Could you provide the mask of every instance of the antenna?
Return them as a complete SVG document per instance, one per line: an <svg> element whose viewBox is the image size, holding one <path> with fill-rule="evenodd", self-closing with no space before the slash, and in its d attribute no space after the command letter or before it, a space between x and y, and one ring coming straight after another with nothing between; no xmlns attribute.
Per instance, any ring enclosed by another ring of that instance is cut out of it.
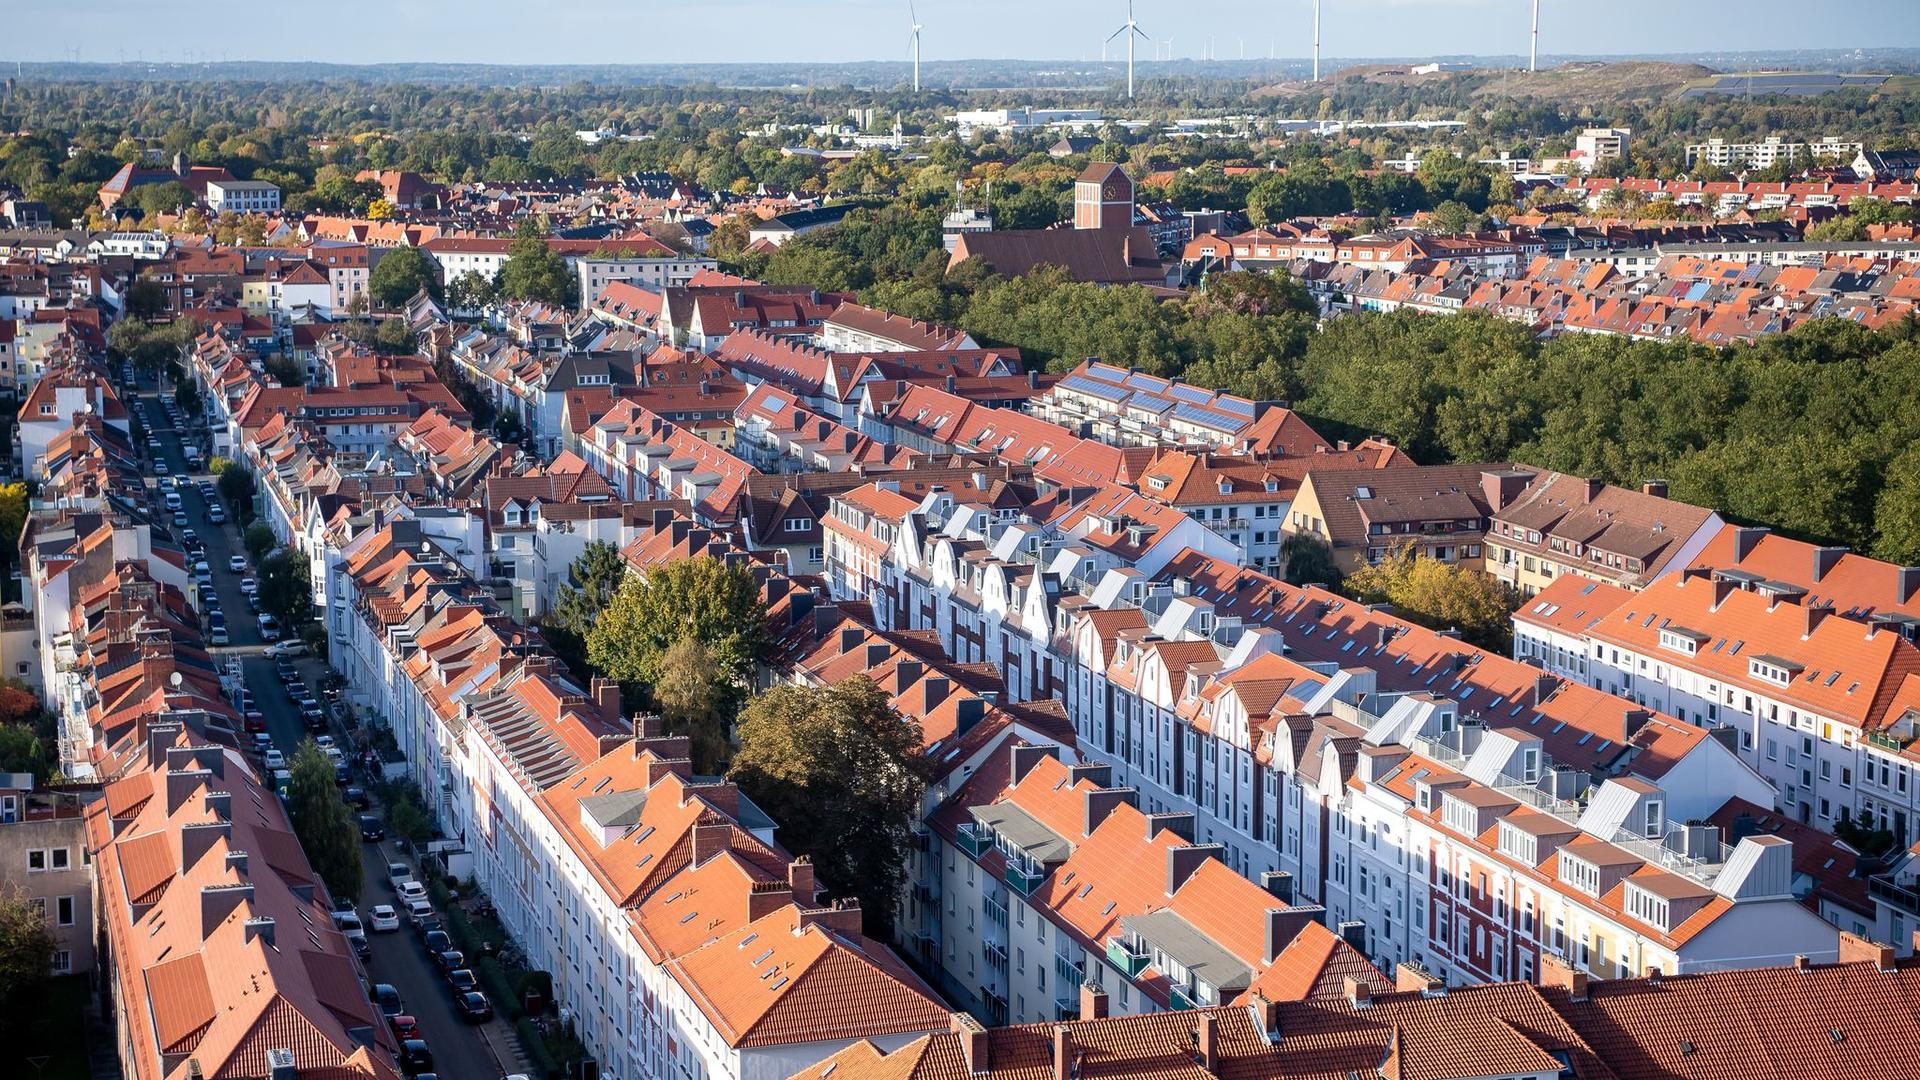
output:
<svg viewBox="0 0 1920 1080"><path fill-rule="evenodd" d="M918 21L914 5L910 1L911 34L910 40L912 59L912 90L916 95L921 89L920 79L921 39L922 26Z"/></svg>
<svg viewBox="0 0 1920 1080"><path fill-rule="evenodd" d="M1127 97L1131 100L1134 96L1134 44L1136 36L1141 40L1152 40L1139 27L1134 17L1132 0L1128 0L1127 21L1105 40L1110 43L1115 37L1126 35L1127 51Z"/></svg>
<svg viewBox="0 0 1920 1080"><path fill-rule="evenodd" d="M1539 27L1540 0L1533 0L1532 7L1532 23L1530 47L1529 72L1537 72L1537 51Z"/></svg>

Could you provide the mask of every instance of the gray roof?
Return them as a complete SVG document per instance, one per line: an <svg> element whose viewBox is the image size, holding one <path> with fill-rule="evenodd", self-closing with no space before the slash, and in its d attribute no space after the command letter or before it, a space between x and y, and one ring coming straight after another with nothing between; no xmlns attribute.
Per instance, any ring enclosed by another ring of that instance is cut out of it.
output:
<svg viewBox="0 0 1920 1080"><path fill-rule="evenodd" d="M1188 970L1193 977L1221 991L1222 1000L1250 985L1253 973L1249 967L1171 910L1164 909L1144 914L1122 917L1122 930L1137 936Z"/></svg>
<svg viewBox="0 0 1920 1080"><path fill-rule="evenodd" d="M647 792L644 788L630 791L618 791L582 798L579 802L580 809L589 816L602 828L625 828L637 824L641 817L647 800Z"/></svg>
<svg viewBox="0 0 1920 1080"><path fill-rule="evenodd" d="M975 820L989 827L1034 859L1044 864L1064 862L1073 852L1072 843L1055 833L1018 806L1007 802L999 802L971 809Z"/></svg>

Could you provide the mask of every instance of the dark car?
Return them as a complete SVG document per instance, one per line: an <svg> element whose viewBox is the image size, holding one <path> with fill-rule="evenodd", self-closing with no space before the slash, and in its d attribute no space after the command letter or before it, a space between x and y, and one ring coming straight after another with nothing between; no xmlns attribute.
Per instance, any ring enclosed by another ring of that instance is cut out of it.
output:
<svg viewBox="0 0 1920 1080"><path fill-rule="evenodd" d="M465 967L467 963L463 952L456 950L447 950L435 954L435 963L442 973Z"/></svg>
<svg viewBox="0 0 1920 1080"><path fill-rule="evenodd" d="M303 698L309 696L305 684L296 680L286 682L284 688L290 701L297 704Z"/></svg>
<svg viewBox="0 0 1920 1080"><path fill-rule="evenodd" d="M375 842L384 838L384 824L378 815L364 814L358 817L360 833L364 842Z"/></svg>
<svg viewBox="0 0 1920 1080"><path fill-rule="evenodd" d="M397 1040L402 1041L419 1038L420 1034L416 1018L409 1014L400 1014L387 1018Z"/></svg>
<svg viewBox="0 0 1920 1080"><path fill-rule="evenodd" d="M348 786L343 793L343 799L351 806L357 809L368 809L371 805L371 800L365 789L357 786Z"/></svg>
<svg viewBox="0 0 1920 1080"><path fill-rule="evenodd" d="M334 895L330 897L331 911L337 913L355 911L355 905L352 898L342 895Z"/></svg>
<svg viewBox="0 0 1920 1080"><path fill-rule="evenodd" d="M423 944L430 955L438 955L452 949L451 937L442 929L437 928L426 932L423 936Z"/></svg>
<svg viewBox="0 0 1920 1080"><path fill-rule="evenodd" d="M370 944L365 937L351 939L357 957L363 964L372 961L372 952Z"/></svg>
<svg viewBox="0 0 1920 1080"><path fill-rule="evenodd" d="M407 1039L402 1043L398 1058L403 1072L410 1076L416 1076L433 1070L433 1059L427 1043L422 1039Z"/></svg>
<svg viewBox="0 0 1920 1080"><path fill-rule="evenodd" d="M379 1006L383 1016L390 1017L398 1015L405 1011L398 990L391 984L375 984L370 991L370 999Z"/></svg>
<svg viewBox="0 0 1920 1080"><path fill-rule="evenodd" d="M458 995L455 1001L456 1007L464 1021L475 1024L485 1023L493 1019L494 1011L486 996L478 991L470 991Z"/></svg>
<svg viewBox="0 0 1920 1080"><path fill-rule="evenodd" d="M477 978L472 970L464 967L452 969L446 972L446 978L450 987L455 994L459 994L478 989Z"/></svg>
<svg viewBox="0 0 1920 1080"><path fill-rule="evenodd" d="M336 785L344 787L351 781L351 772L345 761L336 761L334 765L334 778Z"/></svg>

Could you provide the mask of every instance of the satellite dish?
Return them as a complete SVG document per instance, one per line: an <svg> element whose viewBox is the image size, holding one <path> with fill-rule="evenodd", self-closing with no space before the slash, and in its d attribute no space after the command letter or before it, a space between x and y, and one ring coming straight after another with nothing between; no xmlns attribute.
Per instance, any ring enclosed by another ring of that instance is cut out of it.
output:
<svg viewBox="0 0 1920 1080"><path fill-rule="evenodd" d="M171 686L177 689L183 684L183 675L178 671L173 671L169 677L169 682Z"/></svg>

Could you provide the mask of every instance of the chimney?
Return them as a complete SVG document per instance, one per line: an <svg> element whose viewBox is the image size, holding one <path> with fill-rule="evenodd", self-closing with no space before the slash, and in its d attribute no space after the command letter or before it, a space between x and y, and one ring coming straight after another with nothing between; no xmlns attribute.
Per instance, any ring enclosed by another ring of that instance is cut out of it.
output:
<svg viewBox="0 0 1920 1080"><path fill-rule="evenodd" d="M750 886L747 921L755 921L783 908L793 901L794 897L791 886L784 882L774 881L770 882L753 882Z"/></svg>
<svg viewBox="0 0 1920 1080"><path fill-rule="evenodd" d="M223 821L190 823L183 826L180 831L180 841L181 853L180 872L185 875L214 844L231 836L231 824Z"/></svg>
<svg viewBox="0 0 1920 1080"><path fill-rule="evenodd" d="M1091 981L1083 981L1079 988L1079 1019L1084 1020L1106 1019L1109 1014L1109 1005L1108 996L1102 987Z"/></svg>
<svg viewBox="0 0 1920 1080"><path fill-rule="evenodd" d="M230 850L225 857L225 868L245 878L249 868L249 856L247 852L242 850Z"/></svg>
<svg viewBox="0 0 1920 1080"><path fill-rule="evenodd" d="M1903 604L1910 602L1920 590L1920 567L1900 567L1896 573L1896 590L1897 602Z"/></svg>
<svg viewBox="0 0 1920 1080"><path fill-rule="evenodd" d="M621 722L621 698L618 684L613 680L598 676L591 679L591 695L601 716L608 724L618 727Z"/></svg>
<svg viewBox="0 0 1920 1080"><path fill-rule="evenodd" d="M1490 470L1480 473L1482 495L1490 510L1496 513L1504 509L1524 491L1530 476L1525 473L1510 470L1494 471Z"/></svg>
<svg viewBox="0 0 1920 1080"><path fill-rule="evenodd" d="M813 868L809 857L801 856L790 862L788 866L788 882L794 902L804 905L811 905L814 901L817 893Z"/></svg>
<svg viewBox="0 0 1920 1080"><path fill-rule="evenodd" d="M1802 608L1804 620L1804 627L1803 640L1810 637L1820 623L1833 612L1832 604L1823 602L1815 604L1810 604Z"/></svg>
<svg viewBox="0 0 1920 1080"><path fill-rule="evenodd" d="M229 884L203 886L200 892L201 923L200 936L203 941L212 934L215 928L242 904L251 901L253 894L253 885L248 882Z"/></svg>
<svg viewBox="0 0 1920 1080"><path fill-rule="evenodd" d="M1264 962L1270 964L1290 945L1307 926L1315 922L1319 916L1324 914L1324 908L1317 906L1270 908L1264 912L1265 935Z"/></svg>
<svg viewBox="0 0 1920 1080"><path fill-rule="evenodd" d="M1653 717L1653 713L1647 709L1634 708L1626 710L1623 716L1623 733L1621 741L1626 742L1632 739Z"/></svg>
<svg viewBox="0 0 1920 1080"><path fill-rule="evenodd" d="M1403 962L1394 967L1395 991L1419 991L1425 994L1436 995L1444 992L1444 983L1439 979L1418 965L1410 962Z"/></svg>
<svg viewBox="0 0 1920 1080"><path fill-rule="evenodd" d="M1667 498L1669 490L1668 482L1663 479L1651 479L1644 482L1642 486L1643 494L1657 498Z"/></svg>
<svg viewBox="0 0 1920 1080"><path fill-rule="evenodd" d="M1811 968L1811 960L1806 954L1797 954L1793 957L1792 964L1793 969L1803 973L1810 972Z"/></svg>
<svg viewBox="0 0 1920 1080"><path fill-rule="evenodd" d="M1371 984L1350 975L1343 978L1343 989L1345 997L1355 1009L1364 1009L1370 1006L1372 989Z"/></svg>
<svg viewBox="0 0 1920 1080"><path fill-rule="evenodd" d="M1039 745L1023 742L1014 746L1010 752L1011 773L1009 782L1010 786L1017 786L1024 777L1042 760L1050 758L1058 759L1059 747L1053 744Z"/></svg>
<svg viewBox="0 0 1920 1080"><path fill-rule="evenodd" d="M729 850L731 846L733 827L729 822L695 824L693 831L693 851L692 860L695 867L704 864L708 859Z"/></svg>
<svg viewBox="0 0 1920 1080"><path fill-rule="evenodd" d="M923 715L929 714L941 705L950 694L952 686L951 681L944 676L929 676L922 682L923 696Z"/></svg>
<svg viewBox="0 0 1920 1080"><path fill-rule="evenodd" d="M955 375L950 373L946 376L944 388L947 393L954 393L957 388L957 379Z"/></svg>
<svg viewBox="0 0 1920 1080"><path fill-rule="evenodd" d="M963 736L984 718L988 704L985 699L974 695L969 695L957 701L955 737Z"/></svg>
<svg viewBox="0 0 1920 1080"><path fill-rule="evenodd" d="M1170 898L1207 860L1219 857L1223 849L1219 844L1203 845L1186 844L1167 848L1165 894Z"/></svg>
<svg viewBox="0 0 1920 1080"><path fill-rule="evenodd" d="M1831 571L1841 558L1848 553L1849 549L1843 546L1824 546L1814 548L1812 552L1812 583L1819 583Z"/></svg>
<svg viewBox="0 0 1920 1080"><path fill-rule="evenodd" d="M908 687L919 681L926 669L924 662L914 659L903 658L895 664L895 669L897 673L898 685L902 688Z"/></svg>
<svg viewBox="0 0 1920 1080"><path fill-rule="evenodd" d="M1877 943L1854 934L1842 931L1839 936L1839 952L1838 959L1840 963L1873 963L1877 971L1886 972L1893 970L1895 951L1892 946Z"/></svg>
<svg viewBox="0 0 1920 1080"><path fill-rule="evenodd" d="M222 822L231 822L231 793L227 791L208 790L204 796L204 802L207 809L216 819Z"/></svg>
<svg viewBox="0 0 1920 1080"><path fill-rule="evenodd" d="M681 758L669 759L655 758L647 763L647 784L648 788L670 776L678 776L682 781L691 780L692 764L689 758Z"/></svg>
<svg viewBox="0 0 1920 1080"><path fill-rule="evenodd" d="M151 723L147 730L148 767L155 769L165 768L167 761L166 753L168 747L182 730L182 725L176 721L161 723Z"/></svg>
<svg viewBox="0 0 1920 1080"><path fill-rule="evenodd" d="M290 1048L275 1048L267 1051L268 1074L265 1080L298 1080L298 1069L295 1057Z"/></svg>
<svg viewBox="0 0 1920 1080"><path fill-rule="evenodd" d="M1348 920L1338 923L1335 929L1339 937L1352 948L1363 955L1367 953L1366 944L1366 936L1367 924L1361 920Z"/></svg>
<svg viewBox="0 0 1920 1080"><path fill-rule="evenodd" d="M1606 486L1605 481L1597 478L1587 478L1583 480L1582 499L1582 504L1590 504L1603 492Z"/></svg>
<svg viewBox="0 0 1920 1080"><path fill-rule="evenodd" d="M1177 812L1146 814L1146 832L1145 839L1151 841L1163 830L1172 830L1177 835L1191 843L1194 838L1194 817L1192 813Z"/></svg>
<svg viewBox="0 0 1920 1080"><path fill-rule="evenodd" d="M1027 384L1029 389L1037 389L1039 382L1039 372L1036 370L1029 370L1026 376Z"/></svg>
<svg viewBox="0 0 1920 1080"><path fill-rule="evenodd" d="M248 918L244 924L245 941L250 943L257 938L270 948L275 947L276 941L276 923L274 918L267 916Z"/></svg>
<svg viewBox="0 0 1920 1080"><path fill-rule="evenodd" d="M1721 605L1739 586L1735 581L1722 577L1717 577L1713 580L1714 590L1714 597L1710 610L1717 611Z"/></svg>
<svg viewBox="0 0 1920 1080"><path fill-rule="evenodd" d="M801 907L795 927L796 935L810 925L818 925L845 936L856 936L862 933L862 913L857 900L849 898L836 901L831 906L818 908Z"/></svg>
<svg viewBox="0 0 1920 1080"><path fill-rule="evenodd" d="M1254 1021L1261 1033L1269 1043L1278 1043L1280 1036L1280 1005L1258 993L1252 993L1247 1000L1248 1007L1252 1010Z"/></svg>
<svg viewBox="0 0 1920 1080"><path fill-rule="evenodd" d="M1260 876L1259 884L1268 893L1288 905L1293 904L1294 892L1293 875L1287 871L1264 871Z"/></svg>
<svg viewBox="0 0 1920 1080"><path fill-rule="evenodd" d="M859 647L866 635L865 629L857 626L851 626L840 629L838 650L840 655L845 655Z"/></svg>
<svg viewBox="0 0 1920 1080"><path fill-rule="evenodd" d="M1118 806L1131 804L1135 796L1134 788L1101 788L1085 790L1084 795L1083 812L1083 836L1090 836Z"/></svg>
<svg viewBox="0 0 1920 1080"><path fill-rule="evenodd" d="M1197 1040L1201 1066L1206 1073L1213 1076L1219 1076L1219 1047L1218 1020L1214 1013L1209 1011L1200 1013Z"/></svg>
<svg viewBox="0 0 1920 1080"><path fill-rule="evenodd" d="M657 507L652 510L651 517L651 527L653 531L657 532L669 529L674 519L674 512L671 508L663 507Z"/></svg>
<svg viewBox="0 0 1920 1080"><path fill-rule="evenodd" d="M1768 535L1770 530L1764 527L1734 527L1733 532L1733 557L1736 564L1748 557L1762 538Z"/></svg>
<svg viewBox="0 0 1920 1080"><path fill-rule="evenodd" d="M1052 1080L1071 1080L1074 1074L1074 1062L1075 1050L1069 1026L1059 1023L1053 1029L1052 1052Z"/></svg>
<svg viewBox="0 0 1920 1080"><path fill-rule="evenodd" d="M1556 675L1542 673L1535 676L1535 681L1533 705L1537 707L1547 701L1560 687L1560 680Z"/></svg>
<svg viewBox="0 0 1920 1080"><path fill-rule="evenodd" d="M988 1073L991 1067L990 1040L986 1029L969 1014L955 1012L950 1016L950 1029L958 1036L964 1061L969 1074L978 1075Z"/></svg>
<svg viewBox="0 0 1920 1080"><path fill-rule="evenodd" d="M1559 987L1567 992L1571 1001L1577 1002L1586 1001L1589 977L1585 971L1577 970L1561 957L1543 953L1540 960L1539 976L1541 985L1547 987Z"/></svg>

